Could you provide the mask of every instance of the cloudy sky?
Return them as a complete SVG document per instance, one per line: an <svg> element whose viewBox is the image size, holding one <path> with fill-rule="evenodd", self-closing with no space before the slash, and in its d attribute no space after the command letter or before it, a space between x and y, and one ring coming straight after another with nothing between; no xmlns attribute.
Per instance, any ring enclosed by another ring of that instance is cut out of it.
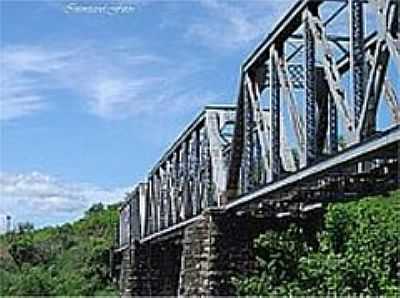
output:
<svg viewBox="0 0 400 298"><path fill-rule="evenodd" d="M207 103L233 103L240 63L290 5L291 0L259 1L117 1L35 1L1 0L1 55L0 60L1 84L0 121L1 126L0 229L4 230L5 214L9 214L17 221L32 221L37 226L61 223L79 217L86 208L96 201L111 202L120 200L125 192L145 177L147 172L178 133Z"/></svg>

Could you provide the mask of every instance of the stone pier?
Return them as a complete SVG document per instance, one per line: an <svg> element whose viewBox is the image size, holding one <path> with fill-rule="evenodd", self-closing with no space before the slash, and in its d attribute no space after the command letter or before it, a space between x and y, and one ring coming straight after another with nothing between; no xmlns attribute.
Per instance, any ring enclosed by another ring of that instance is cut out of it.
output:
<svg viewBox="0 0 400 298"><path fill-rule="evenodd" d="M185 227L182 231L165 239L158 239L140 244L138 241L122 252L122 260L120 281L121 295L125 297L136 296L158 296L162 295L173 296L218 296L235 294L234 279L245 276L256 269L256 262L253 247L253 240L259 233L272 228L277 223L264 219L257 219L225 212L222 208L209 208L204 210L198 220Z"/></svg>

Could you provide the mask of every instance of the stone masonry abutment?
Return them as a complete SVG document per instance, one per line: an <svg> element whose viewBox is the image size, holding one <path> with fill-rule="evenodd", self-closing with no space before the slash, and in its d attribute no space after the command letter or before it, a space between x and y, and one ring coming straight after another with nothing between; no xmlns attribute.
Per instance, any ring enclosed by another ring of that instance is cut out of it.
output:
<svg viewBox="0 0 400 298"><path fill-rule="evenodd" d="M220 296L235 295L234 278L245 276L257 270L257 264L253 244L255 238L261 233L274 229L285 228L291 222L302 224L310 220L314 221L321 219L321 213L315 214L308 218L296 219L275 219L230 213L218 208L209 208L204 210L198 220L185 227L183 231L167 239L146 242L141 244L137 242L123 252L123 263L121 283L121 295L125 297L138 296Z"/></svg>

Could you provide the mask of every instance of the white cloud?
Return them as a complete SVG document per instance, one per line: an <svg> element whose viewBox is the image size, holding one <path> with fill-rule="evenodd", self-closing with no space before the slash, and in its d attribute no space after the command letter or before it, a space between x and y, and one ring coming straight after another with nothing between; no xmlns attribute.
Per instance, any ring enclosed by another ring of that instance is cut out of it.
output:
<svg viewBox="0 0 400 298"><path fill-rule="evenodd" d="M19 221L34 221L40 218L46 217L48 223L59 223L59 218L67 218L72 219L83 214L83 212L94 203L101 202L107 204L117 202L123 199L125 193L130 189L126 188L106 189L89 184L81 183L69 183L45 174L35 172L24 174L15 174L2 172L0 175L0 213L12 214Z"/></svg>
<svg viewBox="0 0 400 298"><path fill-rule="evenodd" d="M176 95L185 92L190 97L184 100L191 103L190 96L197 97L203 91L199 88L191 90L185 85L179 83L183 78L187 80L201 71L200 64L186 63L171 61L167 58L137 51L129 45L121 43L109 48L88 44L70 51L67 46L59 47L50 45L46 47L22 46L9 46L2 49L1 64L2 86L0 120L12 120L35 113L56 105L56 102L50 101L49 91L60 90L67 90L83 100L88 112L107 119L123 118L140 115L144 113L153 113L160 110L159 104L165 102L167 96L168 104L172 106L180 104Z"/></svg>
<svg viewBox="0 0 400 298"><path fill-rule="evenodd" d="M284 12L293 2L289 0L261 1L250 1L246 2L228 1L203 0L199 2L205 10L207 15L189 26L186 35L192 40L196 40L211 48L222 49L234 49L244 47L257 40L270 31L273 25Z"/></svg>
<svg viewBox="0 0 400 298"><path fill-rule="evenodd" d="M18 96L18 92L22 90L16 90L17 94L9 94L6 99L0 101L0 120L9 120L17 118L31 114L41 110L45 108L46 104L41 96L27 94ZM19 88L24 89L23 86Z"/></svg>
<svg viewBox="0 0 400 298"><path fill-rule="evenodd" d="M162 80L160 79L150 77L141 79L132 80L123 77L115 78L107 76L99 76L83 87L87 97L90 111L99 116L105 118L122 118L133 115L138 115L144 112L155 109L155 98L157 98L157 91L161 91L156 86L162 84ZM151 96L151 91L153 90L154 94L155 95Z"/></svg>
<svg viewBox="0 0 400 298"><path fill-rule="evenodd" d="M30 47L16 46L14 47L5 47L1 49L0 64L1 79L0 80L1 85L0 104L0 120L10 120L29 115L33 113L38 112L48 107L44 93L54 87L54 79L53 74L61 71L68 61L64 60L72 53L56 51L52 52L39 47Z"/></svg>

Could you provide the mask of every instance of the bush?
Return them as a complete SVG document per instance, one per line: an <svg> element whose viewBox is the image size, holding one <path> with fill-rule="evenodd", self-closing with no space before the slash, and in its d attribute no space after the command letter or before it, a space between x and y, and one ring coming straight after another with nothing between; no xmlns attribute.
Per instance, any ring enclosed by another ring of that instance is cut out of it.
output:
<svg viewBox="0 0 400 298"><path fill-rule="evenodd" d="M14 282L9 289L9 295L16 296L47 296L54 295L54 288L51 282L52 279L48 271L43 268L39 267L31 267L23 266L22 270L21 270L19 275L14 280Z"/></svg>
<svg viewBox="0 0 400 298"><path fill-rule="evenodd" d="M317 236L319 240L319 247L313 249L305 240L303 230L292 225L287 231L270 232L259 236L255 241L255 246L260 268L257 274L241 280L237 283L238 295L285 295L289 294L298 295L358 295L362 294L371 295L400 295L399 269L400 259L400 191L391 194L389 199L384 197L370 198L357 202L335 204L328 207L322 230Z"/></svg>

